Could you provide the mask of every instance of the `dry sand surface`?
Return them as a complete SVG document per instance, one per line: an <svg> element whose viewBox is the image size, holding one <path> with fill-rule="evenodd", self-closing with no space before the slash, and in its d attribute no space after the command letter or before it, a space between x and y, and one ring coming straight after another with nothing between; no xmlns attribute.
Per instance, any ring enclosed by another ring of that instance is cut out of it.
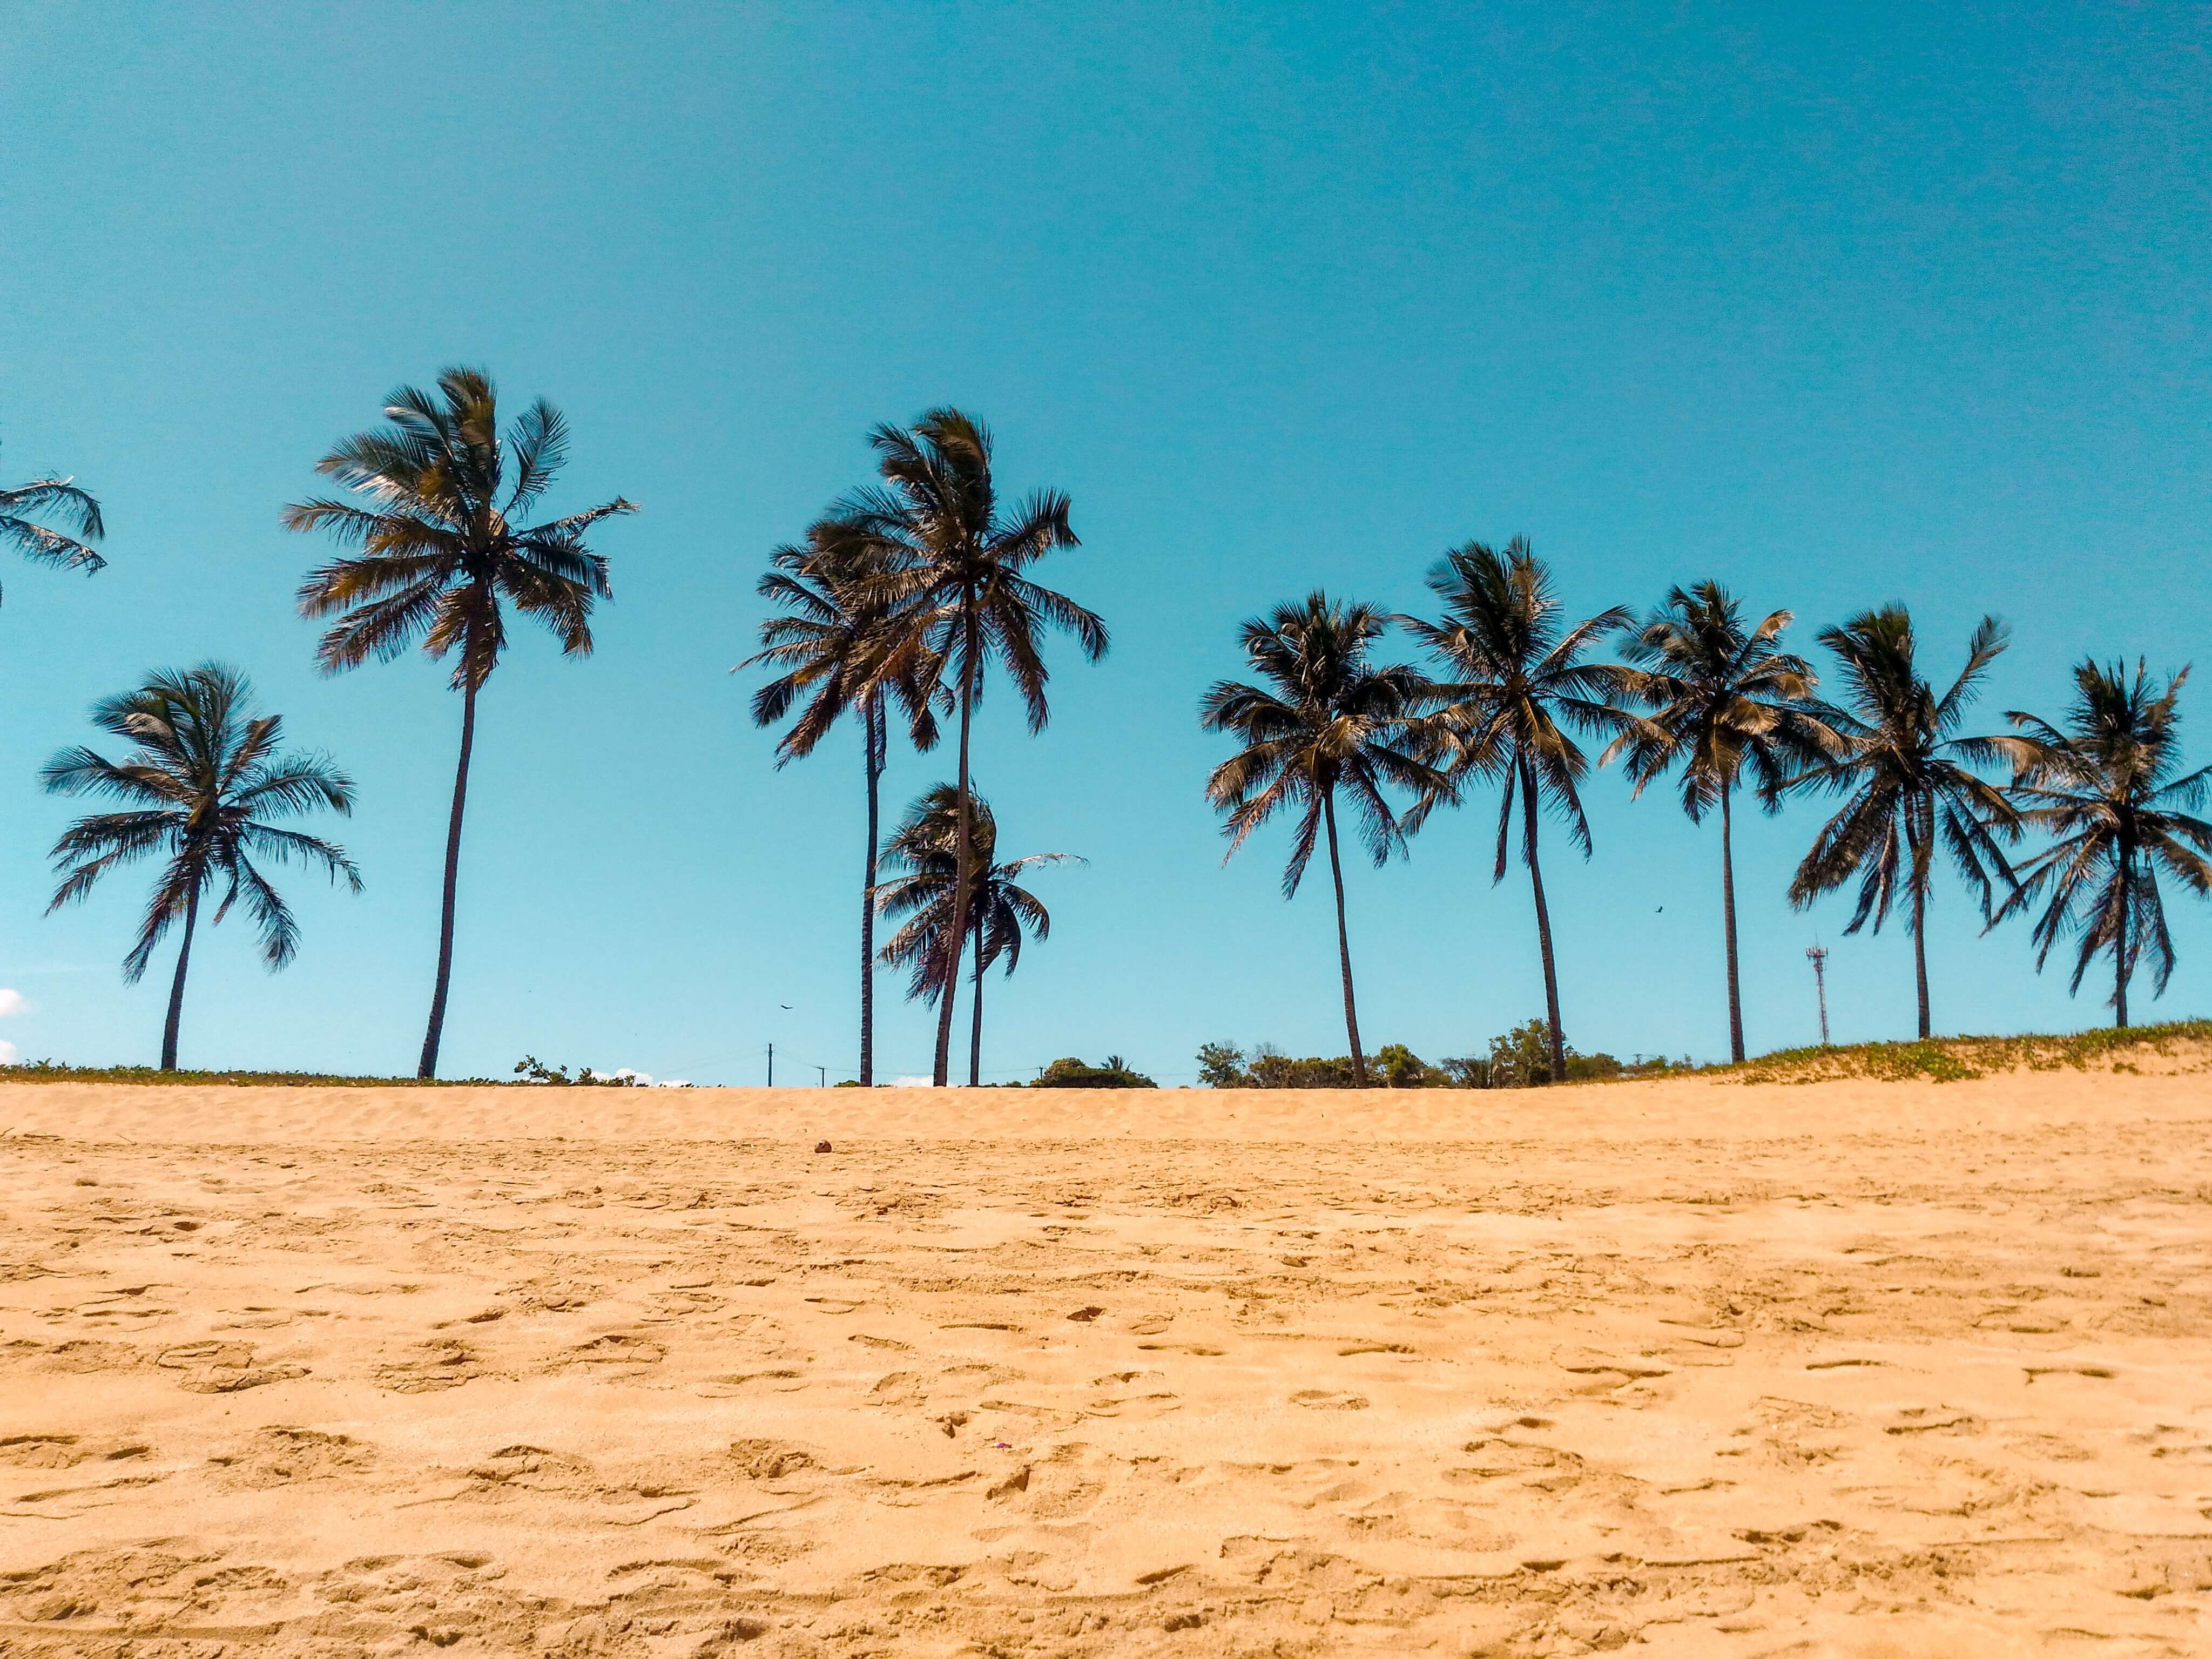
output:
<svg viewBox="0 0 2212 1659"><path fill-rule="evenodd" d="M1225 1655L2133 1656L2212 1653L2212 1097L2207 1078L2051 1072L1949 1084L1644 1084L1550 1091L1332 1095L0 1086L0 1653L117 1655Z"/></svg>

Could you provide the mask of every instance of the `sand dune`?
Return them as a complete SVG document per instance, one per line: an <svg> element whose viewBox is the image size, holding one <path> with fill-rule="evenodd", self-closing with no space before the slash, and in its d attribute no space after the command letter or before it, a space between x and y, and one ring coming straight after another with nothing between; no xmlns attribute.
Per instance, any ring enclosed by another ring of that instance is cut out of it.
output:
<svg viewBox="0 0 2212 1659"><path fill-rule="evenodd" d="M1665 1083L1489 1094L0 1087L0 1654L943 1655L1497 1654L2184 1655L2212 1652L2212 1097L2205 1077L2052 1072L1934 1085Z"/></svg>

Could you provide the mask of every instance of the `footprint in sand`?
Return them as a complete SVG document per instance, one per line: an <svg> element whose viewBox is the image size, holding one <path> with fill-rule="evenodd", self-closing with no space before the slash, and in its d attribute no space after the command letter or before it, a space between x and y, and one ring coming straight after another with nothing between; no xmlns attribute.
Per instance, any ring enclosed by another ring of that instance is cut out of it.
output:
<svg viewBox="0 0 2212 1659"><path fill-rule="evenodd" d="M179 1345L163 1351L155 1360L161 1368L186 1372L179 1386L195 1393L233 1393L307 1376L307 1367L289 1364L254 1364L254 1347L248 1343L210 1341Z"/></svg>
<svg viewBox="0 0 2212 1659"><path fill-rule="evenodd" d="M400 1357L378 1366L375 1381L385 1389L404 1394L436 1391L461 1386L484 1371L475 1349L456 1339L442 1338L423 1341Z"/></svg>
<svg viewBox="0 0 2212 1659"><path fill-rule="evenodd" d="M303 1481L356 1474L370 1468L376 1459L373 1449L348 1436L290 1425L273 1425L261 1428L228 1453L210 1458L219 1484L234 1488L266 1490Z"/></svg>
<svg viewBox="0 0 2212 1659"><path fill-rule="evenodd" d="M663 1361L667 1349L660 1341L625 1332L611 1332L577 1345L551 1362L548 1369L555 1371L582 1367L612 1375L633 1374Z"/></svg>
<svg viewBox="0 0 2212 1659"><path fill-rule="evenodd" d="M1293 1394L1291 1398L1292 1403L1307 1408L1351 1411L1369 1409L1370 1402L1365 1396L1335 1390L1308 1389Z"/></svg>

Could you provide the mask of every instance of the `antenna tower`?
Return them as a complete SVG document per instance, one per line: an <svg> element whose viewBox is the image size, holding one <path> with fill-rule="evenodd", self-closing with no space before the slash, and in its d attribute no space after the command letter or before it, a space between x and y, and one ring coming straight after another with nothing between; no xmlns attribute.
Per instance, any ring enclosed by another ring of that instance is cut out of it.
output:
<svg viewBox="0 0 2212 1659"><path fill-rule="evenodd" d="M1806 954L1812 963L1816 981L1816 992L1818 999L1820 1043L1823 1048L1831 1047L1829 1024L1825 989L1825 961L1828 953L1826 946L1817 944L1808 948Z"/></svg>

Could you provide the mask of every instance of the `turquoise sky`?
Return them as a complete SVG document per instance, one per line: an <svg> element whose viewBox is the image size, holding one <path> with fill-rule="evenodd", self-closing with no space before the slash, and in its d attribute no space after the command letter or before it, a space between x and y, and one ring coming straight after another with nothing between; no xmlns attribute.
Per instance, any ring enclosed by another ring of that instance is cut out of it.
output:
<svg viewBox="0 0 2212 1659"><path fill-rule="evenodd" d="M626 494L645 510L605 529L617 592L586 663L524 639L483 701L445 1071L503 1074L520 1054L708 1081L757 1081L770 1040L790 1081L852 1066L861 766L849 738L781 774L744 714L757 575L768 550L866 473L867 428L952 401L994 424L1006 484L1066 489L1085 544L1052 574L1115 629L1103 665L1055 650L1053 724L1034 740L994 698L975 761L1009 851L1077 851L1091 863L1040 874L1054 933L989 1000L988 1073L1116 1051L1170 1083L1209 1038L1341 1050L1326 884L1279 899L1279 833L1228 866L1200 785L1223 749L1193 719L1244 617L1311 586L1412 607L1424 567L1451 543L1528 534L1582 611L1709 576L1817 627L1893 597L1912 605L1930 668L1948 674L1985 609L2017 630L1983 711L2062 707L2067 665L2087 652L2179 667L2204 639L2212 380L2212 35L2201 7L902 6L227 5L13 5L0 25L0 480L71 471L107 506L111 568L89 581L15 562L0 574L0 981L25 999L0 1030L26 1057L151 1060L167 964L131 989L118 978L143 883L47 920L45 852L70 811L32 781L94 701L157 666L221 657L249 671L298 742L328 747L359 779L360 900L292 878L307 942L291 970L265 975L234 921L196 951L184 1062L410 1071L428 994L458 701L419 658L320 680L290 594L324 548L278 528L331 440L371 422L387 388L465 361L564 406L576 436L558 507ZM1569 1039L1584 1048L1724 1054L1716 834L1607 774L1590 790L1596 857L1547 860ZM1525 879L1491 888L1483 806L1425 830L1406 863L1347 877L1366 1036L1465 1054L1542 1006ZM1794 915L1781 896L1816 811L1741 823L1747 1037L1755 1050L1814 1036L1807 945L1825 936L1838 1039L1911 1034L1909 939L1840 939L1844 903ZM2095 1023L2101 994L2034 975L2022 928L1990 937L1948 877L1930 927L1938 1027L1998 1031ZM2212 1006L2212 924L2182 903L2171 1015ZM882 1076L927 1072L930 1028L886 975ZM949 759L896 754L893 805L945 775ZM2212 760L2211 682L2191 697L2195 759Z"/></svg>

